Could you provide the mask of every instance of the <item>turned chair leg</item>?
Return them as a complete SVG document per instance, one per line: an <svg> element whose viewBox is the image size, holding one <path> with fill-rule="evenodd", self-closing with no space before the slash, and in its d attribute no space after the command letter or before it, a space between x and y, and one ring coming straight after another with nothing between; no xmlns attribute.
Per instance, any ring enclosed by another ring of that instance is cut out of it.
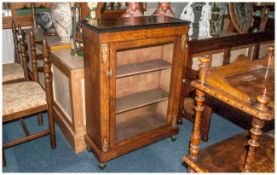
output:
<svg viewBox="0 0 277 175"><path fill-rule="evenodd" d="M5 167L6 166L6 162L4 150L2 147L2 159L3 163L2 161L2 166Z"/></svg>
<svg viewBox="0 0 277 175"><path fill-rule="evenodd" d="M43 116L41 112L39 113L38 114L38 126L43 126Z"/></svg>
<svg viewBox="0 0 277 175"><path fill-rule="evenodd" d="M49 107L48 112L48 120L49 124L50 136L51 148L54 149L56 148L56 140L55 127L54 116L53 112L53 108L51 107Z"/></svg>
<svg viewBox="0 0 277 175"><path fill-rule="evenodd" d="M51 148L54 149L56 148L56 143L55 126L54 117L53 102L53 98L52 79L51 66L51 62L49 59L49 48L47 44L46 37L44 36L42 44L42 52L44 60L44 66L45 84L45 88L48 107L48 122L50 134L50 138Z"/></svg>

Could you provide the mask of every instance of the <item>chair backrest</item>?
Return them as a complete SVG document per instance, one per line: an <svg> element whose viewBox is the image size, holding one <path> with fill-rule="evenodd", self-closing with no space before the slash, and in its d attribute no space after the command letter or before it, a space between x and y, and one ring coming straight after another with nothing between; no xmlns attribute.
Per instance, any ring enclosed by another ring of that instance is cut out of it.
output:
<svg viewBox="0 0 277 175"><path fill-rule="evenodd" d="M29 34L29 38L30 48L31 46L30 51L31 56L32 68L33 80L39 82L38 70L37 65L36 44L34 34L32 30L31 30Z"/></svg>
<svg viewBox="0 0 277 175"><path fill-rule="evenodd" d="M35 40L35 36L33 31L30 31L29 35L30 43L32 65L33 75L33 80L38 82L39 84L39 79L38 74L39 72L43 72L44 73L45 83L45 88L46 94L50 97L52 97L52 81L51 62L49 56L49 48L45 35L44 36L42 41L37 41ZM43 67L38 67L37 64L38 56L43 59L44 65ZM42 55L36 54L36 49L40 44L42 51Z"/></svg>
<svg viewBox="0 0 277 175"><path fill-rule="evenodd" d="M25 35L21 28L21 25L18 25L18 35L17 35L18 37L19 47L21 62L23 67L24 73L25 78L28 80L29 80L28 67L28 55L27 51L28 49L27 45L25 41Z"/></svg>
<svg viewBox="0 0 277 175"><path fill-rule="evenodd" d="M42 43L42 55L44 63L43 69L45 78L45 88L47 100L48 105L53 105L53 97L52 80L51 63L49 56L49 47L47 43L46 36L44 35ZM48 113L49 112L54 112L49 110L53 110L53 108L48 108Z"/></svg>
<svg viewBox="0 0 277 175"><path fill-rule="evenodd" d="M14 61L15 63L19 63L19 55L18 40L18 30L16 29L16 25L14 20L12 20L12 30L14 45Z"/></svg>

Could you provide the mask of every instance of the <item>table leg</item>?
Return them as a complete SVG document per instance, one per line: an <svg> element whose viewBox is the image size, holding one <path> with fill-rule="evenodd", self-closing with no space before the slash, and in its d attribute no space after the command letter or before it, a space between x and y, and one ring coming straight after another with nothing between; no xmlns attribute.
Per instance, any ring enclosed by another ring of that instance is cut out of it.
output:
<svg viewBox="0 0 277 175"><path fill-rule="evenodd" d="M203 104L205 100L205 96L203 92L197 89L196 88L196 93L195 102L196 104L194 108L196 112L195 117L193 131L191 136L190 145L190 150L189 148L190 153L190 157L193 161L197 159L200 151L200 141L201 137L200 132L200 128L202 113L204 111L204 107ZM205 83L206 79L207 72L209 60L207 57L203 57L199 59L201 63L199 67L199 82L201 83ZM194 172L193 168L189 166L188 169L189 172Z"/></svg>
<svg viewBox="0 0 277 175"><path fill-rule="evenodd" d="M249 150L248 150L244 166L242 169L242 172L250 172L251 170L251 164L253 163L254 159L255 150L256 150L259 145L258 141L260 137L262 134L262 129L264 125L264 121L254 118L252 120L252 128L250 129L251 135L251 137L248 142L249 146Z"/></svg>
<svg viewBox="0 0 277 175"><path fill-rule="evenodd" d="M196 111L196 115L195 117L193 131L191 136L190 149L190 157L192 160L196 160L198 156L200 149L200 141L201 137L200 132L200 126L202 113L204 109L203 103L205 99L204 94L202 91L196 90L196 96L195 98L196 104L194 108ZM194 171L190 168L192 167L188 167L188 171L191 172L193 172Z"/></svg>

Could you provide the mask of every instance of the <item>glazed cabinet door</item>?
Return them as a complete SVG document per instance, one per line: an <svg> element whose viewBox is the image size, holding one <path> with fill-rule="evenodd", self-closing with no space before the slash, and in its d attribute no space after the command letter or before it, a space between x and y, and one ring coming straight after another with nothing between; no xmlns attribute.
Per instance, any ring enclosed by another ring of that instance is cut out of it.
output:
<svg viewBox="0 0 277 175"><path fill-rule="evenodd" d="M176 60L174 50L176 50L176 42L178 45L178 37L172 36L168 37L151 38L133 41L111 43L109 48L110 60L110 71L112 74L110 77L110 147L117 147L145 134L152 131L164 127L172 126L173 114L174 110L169 108L169 102L173 103L175 92L171 93L172 85L172 74L179 74L181 70L173 70L180 62L177 64L172 62ZM183 67L181 63L179 67ZM174 85L173 89L177 87Z"/></svg>

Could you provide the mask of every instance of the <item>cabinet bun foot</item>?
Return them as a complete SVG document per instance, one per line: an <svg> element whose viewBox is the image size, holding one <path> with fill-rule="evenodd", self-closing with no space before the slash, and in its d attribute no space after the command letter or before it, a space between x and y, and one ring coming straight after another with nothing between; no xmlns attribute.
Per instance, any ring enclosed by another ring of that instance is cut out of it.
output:
<svg viewBox="0 0 277 175"><path fill-rule="evenodd" d="M177 120L177 124L180 125L182 125L183 124L182 119L178 119L180 120Z"/></svg>
<svg viewBox="0 0 277 175"><path fill-rule="evenodd" d="M171 136L171 140L172 142L176 142L177 138L177 136L175 135L173 136Z"/></svg>
<svg viewBox="0 0 277 175"><path fill-rule="evenodd" d="M98 166L100 170L104 170L106 168L106 164L104 163L99 163Z"/></svg>
<svg viewBox="0 0 277 175"><path fill-rule="evenodd" d="M92 152L92 149L88 146L87 145L87 150L88 152Z"/></svg>

